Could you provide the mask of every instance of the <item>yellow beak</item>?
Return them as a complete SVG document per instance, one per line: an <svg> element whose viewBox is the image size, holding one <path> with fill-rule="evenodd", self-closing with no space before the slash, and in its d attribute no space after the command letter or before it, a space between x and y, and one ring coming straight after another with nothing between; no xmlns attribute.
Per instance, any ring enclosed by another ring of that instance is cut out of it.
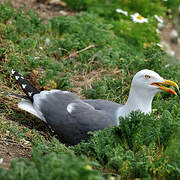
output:
<svg viewBox="0 0 180 180"><path fill-rule="evenodd" d="M153 84L150 84L158 87L158 88L164 91L166 91L172 94L177 95L177 94L174 90L161 85L162 84L166 85L170 85L174 87L178 90L179 90L179 89L178 85L174 82L169 80L164 79L164 82L151 83Z"/></svg>

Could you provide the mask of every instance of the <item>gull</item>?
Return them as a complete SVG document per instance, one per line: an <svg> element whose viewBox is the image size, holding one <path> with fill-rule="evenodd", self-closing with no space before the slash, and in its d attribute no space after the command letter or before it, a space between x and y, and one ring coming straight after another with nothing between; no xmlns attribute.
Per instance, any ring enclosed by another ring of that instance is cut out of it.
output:
<svg viewBox="0 0 180 180"><path fill-rule="evenodd" d="M114 126L119 126L119 117L125 117L129 116L131 112L138 110L145 114L150 114L152 111L152 101L157 92L166 91L172 94L177 95L177 94L173 89L163 86L165 85L169 85L173 86L179 90L178 85L174 82L163 78L157 73L151 70L143 69L135 74L132 80L131 86L127 102L124 105L106 100L100 99L89 99L83 100L76 95L68 91L62 91L57 89L53 89L48 91L44 90L40 92L26 79L19 73L15 70L12 70L12 73L26 95L10 94L14 97L22 98L18 105L19 108L28 112L34 115L40 119L48 124L51 128L58 136L61 139L65 142L71 145L75 145L79 143L83 140L87 141L90 136L88 132L100 130Z"/></svg>

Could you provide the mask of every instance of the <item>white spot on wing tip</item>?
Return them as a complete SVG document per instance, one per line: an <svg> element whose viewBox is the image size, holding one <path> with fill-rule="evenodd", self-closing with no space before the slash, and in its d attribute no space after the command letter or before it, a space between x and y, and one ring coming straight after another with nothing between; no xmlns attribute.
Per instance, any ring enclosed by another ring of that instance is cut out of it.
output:
<svg viewBox="0 0 180 180"><path fill-rule="evenodd" d="M12 68L12 74L16 73L15 72Z"/></svg>
<svg viewBox="0 0 180 180"><path fill-rule="evenodd" d="M33 92L28 92L28 94L31 98Z"/></svg>
<svg viewBox="0 0 180 180"><path fill-rule="evenodd" d="M19 78L19 76L15 76L15 79L18 80Z"/></svg>
<svg viewBox="0 0 180 180"><path fill-rule="evenodd" d="M71 114L74 109L75 111L75 106L74 108L75 104L76 103L70 103L69 105L68 103L67 110L70 114Z"/></svg>
<svg viewBox="0 0 180 180"><path fill-rule="evenodd" d="M22 84L22 88L25 89L27 85L26 84Z"/></svg>

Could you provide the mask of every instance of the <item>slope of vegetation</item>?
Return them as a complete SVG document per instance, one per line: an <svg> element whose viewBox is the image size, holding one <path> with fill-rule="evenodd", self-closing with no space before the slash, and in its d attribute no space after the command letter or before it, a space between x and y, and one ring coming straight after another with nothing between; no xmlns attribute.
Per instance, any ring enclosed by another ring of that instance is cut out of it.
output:
<svg viewBox="0 0 180 180"><path fill-rule="evenodd" d="M46 89L55 88L72 91L86 98L100 98L125 103L129 91L131 79L136 72L145 68L154 70L165 78L179 82L179 63L173 64L162 48L157 45L161 40L157 32L158 22L153 15L165 16L169 9L175 11L178 6L178 0L174 0L166 2L154 0L145 0L129 1L123 0L115 1L100 0L96 1L92 0L83 1L79 0L66 0L69 9L78 11L75 16L62 17L55 17L46 23L34 12L30 10L24 13L20 8L17 12L8 4L0 4L0 88L1 92L7 91L19 93L18 87L11 75L12 68L16 69L29 79L40 89ZM31 159L22 159L13 160L8 170L0 169L0 179L49 179L118 179L152 178L163 179L180 179L180 111L179 98L164 92L156 96L153 102L153 114L145 115L134 111L129 118L121 118L119 127L115 127L92 133L92 137L88 143L83 142L75 147L68 147L51 137L51 132L36 118L17 109L16 105L17 100L1 95L0 104L0 137L13 140L17 142L27 141L33 146ZM134 23L130 15L137 12L148 19L148 23ZM115 12L118 7L128 12L128 16ZM41 131L45 131L46 135L42 135Z"/></svg>

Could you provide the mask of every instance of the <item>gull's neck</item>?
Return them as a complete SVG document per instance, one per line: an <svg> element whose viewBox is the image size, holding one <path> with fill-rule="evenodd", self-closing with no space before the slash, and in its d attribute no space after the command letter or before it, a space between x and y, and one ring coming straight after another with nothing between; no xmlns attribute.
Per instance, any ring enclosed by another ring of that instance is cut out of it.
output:
<svg viewBox="0 0 180 180"><path fill-rule="evenodd" d="M132 111L140 110L142 112L146 114L151 113L152 109L152 101L155 94L152 92L148 92L150 93L144 92L141 88L140 90L131 87L128 99L126 103L123 107L119 108L117 112L117 117L119 118L120 116L125 117L129 115Z"/></svg>

